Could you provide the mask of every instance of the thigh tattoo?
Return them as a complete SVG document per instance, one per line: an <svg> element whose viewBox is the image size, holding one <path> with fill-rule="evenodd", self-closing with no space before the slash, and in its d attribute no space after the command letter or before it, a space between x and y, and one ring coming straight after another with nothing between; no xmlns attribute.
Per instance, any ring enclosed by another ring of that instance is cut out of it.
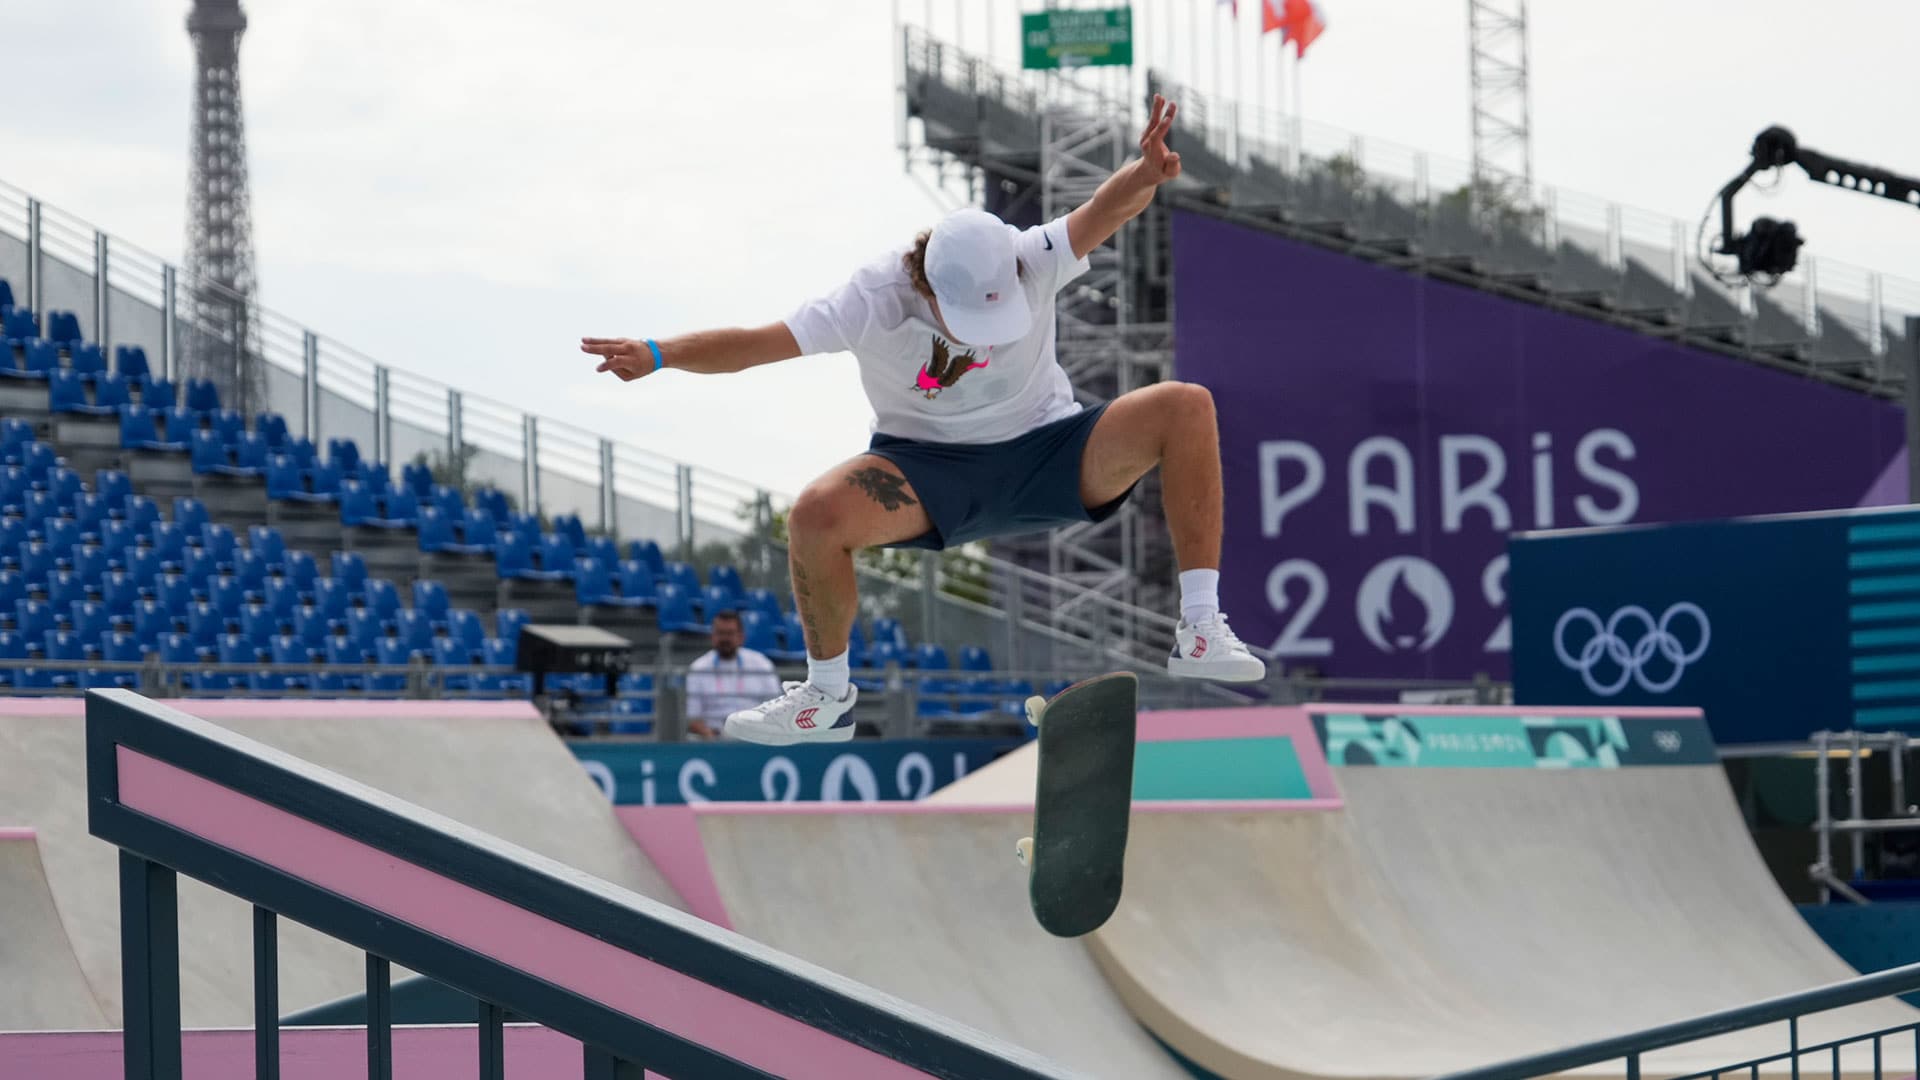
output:
<svg viewBox="0 0 1920 1080"><path fill-rule="evenodd" d="M903 477L875 466L870 466L853 472L849 477L849 484L862 490L885 510L894 511L904 507L918 504L905 490L906 483Z"/></svg>

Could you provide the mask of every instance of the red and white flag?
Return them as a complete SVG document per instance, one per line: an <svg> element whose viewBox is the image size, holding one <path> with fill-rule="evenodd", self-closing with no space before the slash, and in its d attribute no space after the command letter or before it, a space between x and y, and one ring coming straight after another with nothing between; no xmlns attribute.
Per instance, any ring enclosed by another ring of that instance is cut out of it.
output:
<svg viewBox="0 0 1920 1080"><path fill-rule="evenodd" d="M1283 44L1289 42L1294 45L1297 57L1304 57L1305 50L1325 31L1327 24L1324 14L1317 0L1262 0L1263 11L1262 34L1278 29L1283 33Z"/></svg>

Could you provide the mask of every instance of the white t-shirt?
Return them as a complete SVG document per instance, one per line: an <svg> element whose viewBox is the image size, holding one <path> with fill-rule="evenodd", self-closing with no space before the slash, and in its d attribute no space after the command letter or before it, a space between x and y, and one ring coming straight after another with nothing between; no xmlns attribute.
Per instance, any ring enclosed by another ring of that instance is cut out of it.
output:
<svg viewBox="0 0 1920 1080"><path fill-rule="evenodd" d="M774 665L766 656L753 649L740 647L732 660L723 660L711 649L691 663L686 680L687 720L722 721L729 715L779 696L782 690Z"/></svg>
<svg viewBox="0 0 1920 1080"><path fill-rule="evenodd" d="M1060 289L1088 269L1088 260L1073 258L1064 217L1017 233L1015 245L1033 321L1028 333L1017 341L993 347L956 346L939 329L929 301L915 292L902 263L905 247L858 270L846 285L799 308L785 320L804 354L851 351L858 361L863 386L876 415L876 431L893 436L943 443L990 443L1010 439L1081 410L1055 352L1055 296Z"/></svg>

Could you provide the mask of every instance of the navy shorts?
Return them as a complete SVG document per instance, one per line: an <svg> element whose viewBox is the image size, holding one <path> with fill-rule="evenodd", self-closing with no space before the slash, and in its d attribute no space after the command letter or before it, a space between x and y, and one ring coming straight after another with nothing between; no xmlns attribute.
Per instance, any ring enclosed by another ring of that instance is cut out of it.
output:
<svg viewBox="0 0 1920 1080"><path fill-rule="evenodd" d="M1117 511L1133 489L1106 504L1089 510L1080 498L1081 462L1086 441L1106 407L1104 403L1002 442L981 445L928 442L875 433L868 452L892 462L902 473L931 520L932 530L911 540L886 546L937 550L989 537L1043 531L1073 523L1103 521Z"/></svg>

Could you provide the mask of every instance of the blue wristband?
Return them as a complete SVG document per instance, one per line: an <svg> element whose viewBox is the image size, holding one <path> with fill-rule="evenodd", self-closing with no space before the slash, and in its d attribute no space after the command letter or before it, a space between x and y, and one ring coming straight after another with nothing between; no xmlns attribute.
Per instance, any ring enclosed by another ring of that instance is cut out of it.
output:
<svg viewBox="0 0 1920 1080"><path fill-rule="evenodd" d="M660 371L664 364L664 359L661 349L653 339L645 339L645 343L650 350L655 362L654 372Z"/></svg>

